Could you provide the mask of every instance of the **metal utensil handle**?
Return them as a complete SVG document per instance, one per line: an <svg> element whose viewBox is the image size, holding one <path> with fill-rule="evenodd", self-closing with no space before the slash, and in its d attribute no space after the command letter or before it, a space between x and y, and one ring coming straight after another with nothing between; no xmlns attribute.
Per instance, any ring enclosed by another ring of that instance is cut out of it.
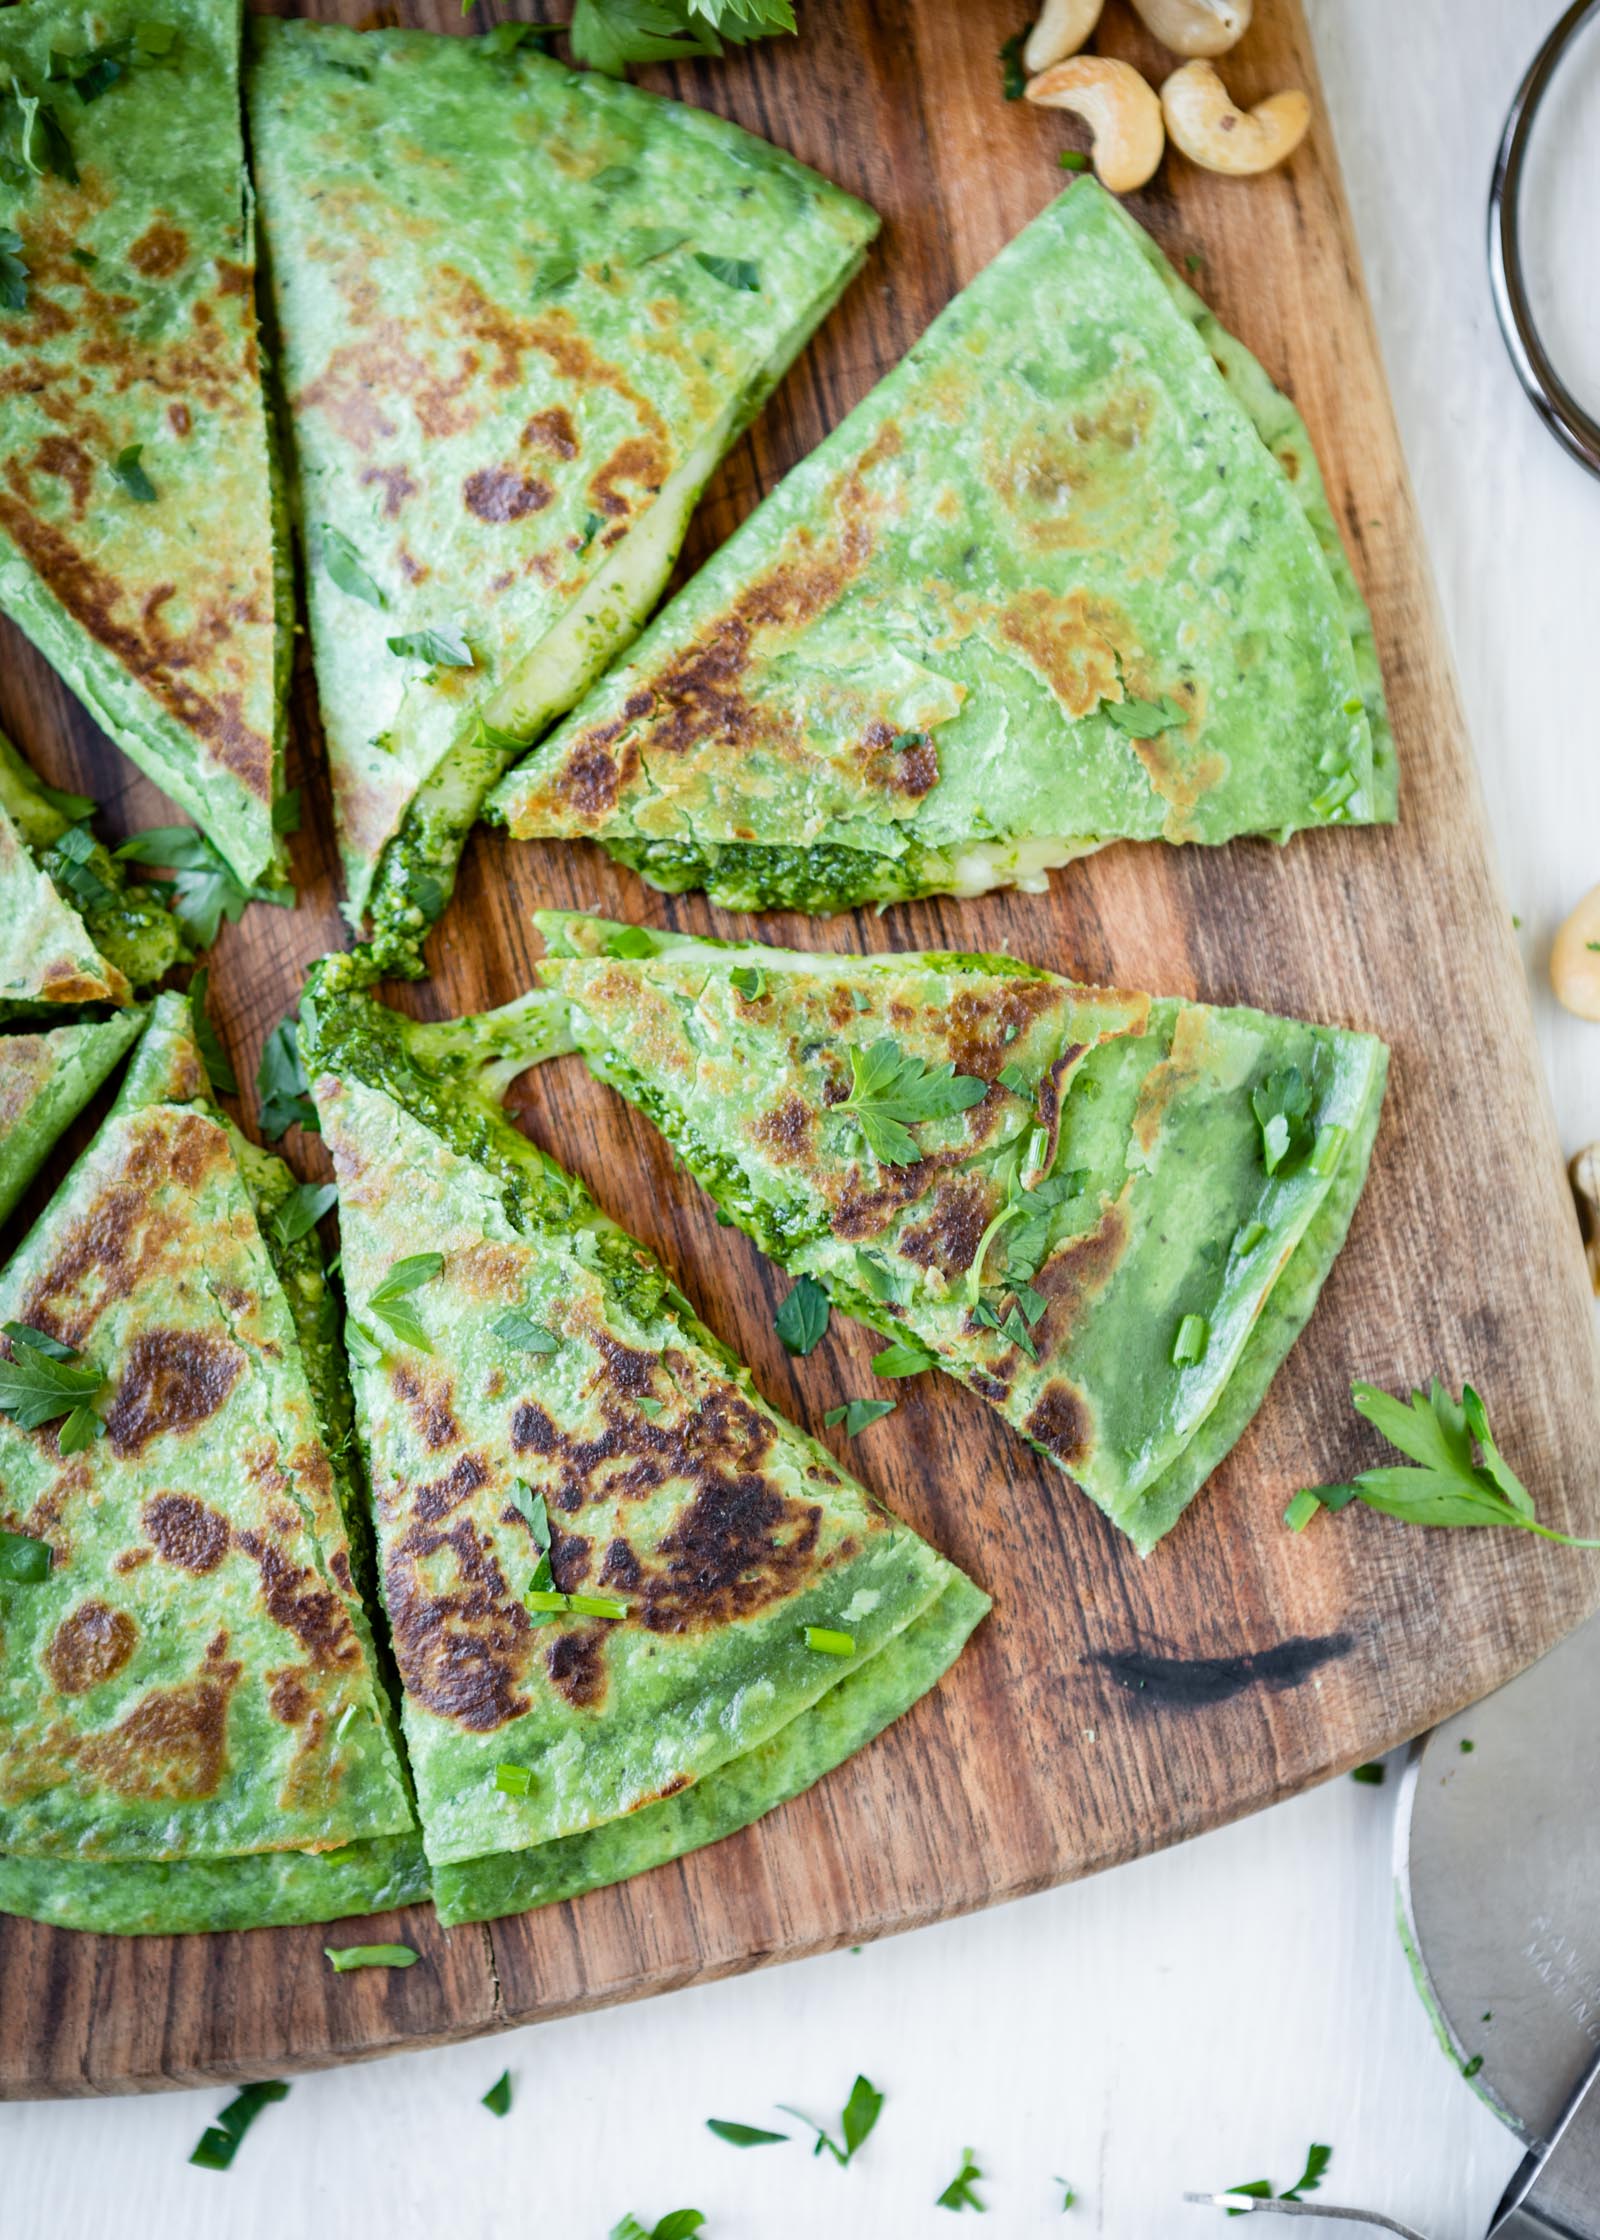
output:
<svg viewBox="0 0 1600 2240"><path fill-rule="evenodd" d="M1234 2212L1259 2212L1290 2216L1317 2217L1359 2223L1400 2236L1400 2240L1426 2240L1415 2228L1379 2213L1346 2206L1226 2193L1215 2194L1188 2192L1182 2197L1188 2203L1213 2206ZM1537 2234L1537 2240L1553 2240L1548 2229Z"/></svg>
<svg viewBox="0 0 1600 2240"><path fill-rule="evenodd" d="M1569 46L1600 9L1600 0L1573 0L1539 51L1522 82L1507 117L1494 168L1488 206L1488 248L1491 285L1499 323L1519 381L1540 416L1566 450L1593 473L1600 476L1600 423L1585 411L1561 379L1541 341L1528 296L1521 255L1519 206L1527 153L1538 109Z"/></svg>
<svg viewBox="0 0 1600 2240"><path fill-rule="evenodd" d="M1546 2151L1529 2156L1513 2179L1490 2230L1488 2240L1600 2240L1600 2066L1590 2071Z"/></svg>

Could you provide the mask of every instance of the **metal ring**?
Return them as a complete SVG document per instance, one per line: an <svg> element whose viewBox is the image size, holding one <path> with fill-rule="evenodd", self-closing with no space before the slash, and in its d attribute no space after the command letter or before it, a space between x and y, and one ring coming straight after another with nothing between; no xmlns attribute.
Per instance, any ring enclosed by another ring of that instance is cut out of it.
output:
<svg viewBox="0 0 1600 2240"><path fill-rule="evenodd" d="M1518 380L1543 421L1566 450L1593 473L1600 477L1600 423L1580 405L1558 374L1539 337L1524 278L1519 235L1519 203L1526 157L1538 109L1569 47L1589 21L1600 13L1600 0L1573 0L1535 57L1510 107L1496 159L1488 204L1488 251L1491 285L1498 319Z"/></svg>

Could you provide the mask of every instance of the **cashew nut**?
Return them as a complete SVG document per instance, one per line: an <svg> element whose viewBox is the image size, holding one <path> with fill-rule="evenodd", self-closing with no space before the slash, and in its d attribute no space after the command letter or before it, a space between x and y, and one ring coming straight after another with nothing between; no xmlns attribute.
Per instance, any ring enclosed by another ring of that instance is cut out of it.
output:
<svg viewBox="0 0 1600 2240"><path fill-rule="evenodd" d="M1600 885L1588 892L1560 927L1552 946L1549 967L1550 982L1555 995L1568 1010L1585 1019L1600 1020Z"/></svg>
<svg viewBox="0 0 1600 2240"><path fill-rule="evenodd" d="M1083 118L1092 132L1094 172L1105 187L1118 195L1144 185L1160 163L1165 138L1160 100L1139 72L1124 62L1106 57L1081 55L1047 69L1026 86L1026 97L1037 105L1068 109Z"/></svg>
<svg viewBox="0 0 1600 2240"><path fill-rule="evenodd" d="M1600 1296L1600 1144L1591 1144L1573 1158L1569 1165L1569 1177L1576 1202L1593 1288Z"/></svg>
<svg viewBox="0 0 1600 2240"><path fill-rule="evenodd" d="M1022 48L1022 61L1025 72L1031 77L1076 54L1084 45L1097 26L1105 0L1044 0L1039 15Z"/></svg>
<svg viewBox="0 0 1600 2240"><path fill-rule="evenodd" d="M1254 0L1132 0L1136 10L1154 36L1172 51L1186 57L1215 57L1236 45L1250 25Z"/></svg>
<svg viewBox="0 0 1600 2240"><path fill-rule="evenodd" d="M1218 173L1244 175L1261 173L1284 161L1300 143L1310 125L1310 101L1301 90L1277 93L1245 113L1234 104L1215 69L1205 60L1196 60L1183 64L1161 87L1161 106L1172 141L1198 166Z"/></svg>

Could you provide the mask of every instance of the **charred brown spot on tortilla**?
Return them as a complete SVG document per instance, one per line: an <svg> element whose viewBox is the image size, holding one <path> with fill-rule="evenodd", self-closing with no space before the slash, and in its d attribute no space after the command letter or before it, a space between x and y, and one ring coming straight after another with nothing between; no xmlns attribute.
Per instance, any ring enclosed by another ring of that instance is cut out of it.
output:
<svg viewBox="0 0 1600 2240"><path fill-rule="evenodd" d="M361 1648L342 1597L326 1585L312 1568L295 1563L278 1541L256 1531L237 1532L236 1545L258 1565L266 1611L274 1624L295 1636L317 1669L360 1667L362 1660Z"/></svg>
<svg viewBox="0 0 1600 2240"><path fill-rule="evenodd" d="M475 1455L461 1454L442 1478L415 1486L411 1494L411 1507L416 1517L425 1522L436 1523L449 1514L464 1500L488 1483L489 1472Z"/></svg>
<svg viewBox="0 0 1600 2240"><path fill-rule="evenodd" d="M769 1480L753 1473L726 1475L707 1472L698 1492L657 1545L632 1610L650 1631L677 1633L729 1624L794 1594L811 1574L820 1530L821 1508L788 1498Z"/></svg>
<svg viewBox="0 0 1600 2240"><path fill-rule="evenodd" d="M1170 805L1162 830L1167 837L1177 839L1186 834L1190 817L1204 796L1221 783L1228 773L1228 759L1218 751L1193 752L1181 727L1174 726L1149 739L1131 738L1128 742L1144 767L1155 792Z"/></svg>
<svg viewBox="0 0 1600 2240"><path fill-rule="evenodd" d="M198 1332L166 1329L142 1332L132 1341L123 1374L105 1418L111 1449L120 1459L139 1454L150 1441L161 1436L182 1436L216 1413L225 1403L245 1365L245 1354L230 1342Z"/></svg>
<svg viewBox="0 0 1600 2240"><path fill-rule="evenodd" d="M1168 1055L1152 1067L1141 1084L1132 1124L1132 1136L1146 1157L1155 1152L1164 1118L1175 1098L1194 1085L1204 1064L1209 1037L1206 1015L1200 1006L1184 1005L1177 1014Z"/></svg>
<svg viewBox="0 0 1600 2240"><path fill-rule="evenodd" d="M598 1328L593 1334L593 1340L601 1358L600 1378L622 1396L635 1400L650 1393L659 1359L657 1354L625 1345Z"/></svg>
<svg viewBox="0 0 1600 2240"><path fill-rule="evenodd" d="M215 1794L227 1764L227 1717L230 1698L242 1675L242 1663L227 1657L228 1637L224 1631L209 1643L197 1675L185 1684L148 1691L112 1729L68 1745L77 1765L114 1793L130 1799L196 1800Z"/></svg>
<svg viewBox="0 0 1600 2240"><path fill-rule="evenodd" d="M149 1546L138 1546L121 1551L113 1560L112 1569L117 1575L125 1575L143 1567L152 1560L154 1551Z"/></svg>
<svg viewBox="0 0 1600 2240"><path fill-rule="evenodd" d="M604 1700L606 1689L604 1640L596 1628L575 1632L563 1632L546 1651L546 1667L551 1683L574 1708L596 1709Z"/></svg>
<svg viewBox="0 0 1600 2240"><path fill-rule="evenodd" d="M693 1777L690 1773L680 1773L670 1778L649 1795L639 1798L626 1809L632 1811L642 1809L652 1804L663 1802L692 1785Z"/></svg>
<svg viewBox="0 0 1600 2240"><path fill-rule="evenodd" d="M83 1693L114 1677L129 1661L137 1644L138 1630L132 1617L97 1600L89 1600L67 1616L56 1629L45 1649L44 1662L53 1687L64 1696Z"/></svg>
<svg viewBox="0 0 1600 2240"><path fill-rule="evenodd" d="M1091 1439L1091 1426L1086 1406L1080 1394L1064 1381L1054 1380L1046 1385L1024 1421L1025 1434L1058 1462L1070 1468L1087 1454Z"/></svg>
<svg viewBox="0 0 1600 2240"><path fill-rule="evenodd" d="M527 1665L532 1627L526 1612L512 1595L495 1556L469 1519L461 1518L444 1530L413 1524L391 1550L385 1562L386 1600L397 1665L406 1689L428 1710L476 1732L487 1732L525 1713L530 1706L520 1684Z"/></svg>
<svg viewBox="0 0 1600 2240"><path fill-rule="evenodd" d="M448 1379L426 1381L410 1365L398 1364L390 1372L391 1387L406 1409L423 1444L431 1450L438 1450L459 1442L462 1433L450 1407L451 1389Z"/></svg>
<svg viewBox="0 0 1600 2240"><path fill-rule="evenodd" d="M532 1402L519 1402L513 1412L511 1427L511 1437L514 1450L520 1453L552 1454L558 1451L562 1440L552 1420L543 1408Z"/></svg>
<svg viewBox="0 0 1600 2240"><path fill-rule="evenodd" d="M895 742L907 738L879 719L868 724L862 740L862 782L890 793L898 793L915 800L925 797L937 783L940 773L937 752L931 731L915 732L904 745Z"/></svg>
<svg viewBox="0 0 1600 2240"><path fill-rule="evenodd" d="M776 1108L752 1122L751 1131L754 1139L775 1154L779 1160L799 1162L812 1147L815 1114L798 1095L789 1095Z"/></svg>
<svg viewBox="0 0 1600 2240"><path fill-rule="evenodd" d="M174 434L181 438L187 437L192 429L192 417L188 406L178 399L168 404L167 415L169 424Z"/></svg>
<svg viewBox="0 0 1600 2240"><path fill-rule="evenodd" d="M300 1670L291 1668L269 1674L269 1706L272 1716L281 1723L290 1726L299 1726L313 1709L313 1699L306 1685L306 1677Z"/></svg>
<svg viewBox="0 0 1600 2240"><path fill-rule="evenodd" d="M1046 1144L1039 1163L1046 1172L1053 1166L1059 1144L1062 1113L1062 1082L1084 1052L1085 1044L1069 1043L1062 1047L1041 1078L1036 1095L1036 1108L1040 1122L1046 1131Z"/></svg>
<svg viewBox="0 0 1600 2240"><path fill-rule="evenodd" d="M1127 502L1133 478L1142 476L1140 454L1157 409L1154 393L1123 379L1097 405L1084 403L1069 414L1054 413L1048 424L1032 423L992 450L986 462L986 478L1031 541L1046 549L1071 548L1094 542L1105 534L1105 524L1096 517L1103 509Z"/></svg>
<svg viewBox="0 0 1600 2240"><path fill-rule="evenodd" d="M1000 635L1024 655L1031 667L1044 678L1069 715L1085 717L1103 700L1119 697L1119 649L1138 642L1131 620L1109 602L1076 588L1063 596L1032 586L1017 593L999 615Z"/></svg>
<svg viewBox="0 0 1600 2240"><path fill-rule="evenodd" d="M635 501L618 488L618 484L632 484L648 497L656 495L671 469L669 449L662 440L634 436L620 443L600 470L591 478L590 493L594 509L611 521L632 512Z"/></svg>
<svg viewBox="0 0 1600 2240"><path fill-rule="evenodd" d="M553 1527L549 1552L554 1581L559 1591L571 1593L581 1587L588 1576L592 1565L593 1552L590 1542L580 1534L568 1533Z"/></svg>
<svg viewBox="0 0 1600 2240"><path fill-rule="evenodd" d="M225 1556L231 1541L231 1527L226 1519L197 1498L188 1494L171 1493L160 1495L146 1503L141 1516L145 1533L158 1554L166 1561L196 1576L213 1571Z"/></svg>
<svg viewBox="0 0 1600 2240"><path fill-rule="evenodd" d="M391 521L397 519L406 501L418 492L419 486L404 465L373 467L364 470L359 478L361 487L379 487L382 492L382 506L384 517Z"/></svg>
<svg viewBox="0 0 1600 2240"><path fill-rule="evenodd" d="M1033 1288L1047 1300L1046 1312L1034 1331L1035 1345L1042 1356L1063 1347L1083 1307L1106 1286L1125 1254L1130 1236L1128 1201L1132 1186L1132 1177L1119 1198L1106 1204L1094 1225L1059 1244L1033 1278Z"/></svg>
<svg viewBox="0 0 1600 2240"><path fill-rule="evenodd" d="M637 750L630 742L619 760L609 750L612 741L619 737L625 726L619 723L599 728L585 737L563 763L555 790L582 816L601 819L614 807L626 779L629 783L640 765Z"/></svg>
<svg viewBox="0 0 1600 2240"><path fill-rule="evenodd" d="M599 1584L604 1587L636 1588L641 1579L642 1572L638 1557L624 1538L615 1537L607 1545L599 1576Z"/></svg>
<svg viewBox="0 0 1600 2240"><path fill-rule="evenodd" d="M969 1269L981 1237L997 1201L997 1190L980 1176L944 1176L936 1185L929 1217L901 1231L895 1248L902 1257L949 1277Z"/></svg>
<svg viewBox="0 0 1600 2240"><path fill-rule="evenodd" d="M127 263L144 278L151 279L170 278L183 268L189 257L189 240L180 228L164 220L157 220L126 250Z"/></svg>
<svg viewBox="0 0 1600 2240"><path fill-rule="evenodd" d="M41 439L33 455L34 471L63 481L69 489L75 517L82 519L94 479L94 461L81 444L66 436L50 436Z"/></svg>
<svg viewBox="0 0 1600 2240"><path fill-rule="evenodd" d="M571 460L579 455L579 440L570 415L564 407L556 406L533 415L524 426L520 440L525 447L542 449L563 460Z"/></svg>
<svg viewBox="0 0 1600 2240"><path fill-rule="evenodd" d="M548 482L514 468L495 466L476 470L467 476L463 484L463 499L467 509L479 519L490 524L503 524L517 521L544 509L553 501L554 491Z"/></svg>

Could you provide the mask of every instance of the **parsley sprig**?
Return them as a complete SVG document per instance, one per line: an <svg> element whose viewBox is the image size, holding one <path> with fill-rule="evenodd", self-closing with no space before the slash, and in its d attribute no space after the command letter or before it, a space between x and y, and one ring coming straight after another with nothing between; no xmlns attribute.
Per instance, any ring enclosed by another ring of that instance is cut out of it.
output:
<svg viewBox="0 0 1600 2240"><path fill-rule="evenodd" d="M884 2104L884 2095L862 2074L858 2073L839 2120L840 2139L836 2140L826 2129L797 2109L784 2105L783 2112L793 2115L815 2133L814 2156L819 2156L826 2150L841 2167L847 2166L874 2129Z"/></svg>
<svg viewBox="0 0 1600 2240"><path fill-rule="evenodd" d="M2 1326L11 1350L10 1361L0 1360L0 1410L27 1431L64 1417L56 1444L64 1457L87 1447L104 1432L104 1424L90 1404L106 1383L103 1371L83 1361L78 1353L54 1338L19 1322L9 1321Z"/></svg>
<svg viewBox="0 0 1600 2240"><path fill-rule="evenodd" d="M258 1125L268 1141L278 1141L292 1124L314 1133L320 1126L298 1047L296 1021L292 1014L279 1021L266 1038L257 1071Z"/></svg>
<svg viewBox="0 0 1600 2240"><path fill-rule="evenodd" d="M1492 1436L1482 1399L1470 1384L1463 1385L1459 1402L1436 1377L1427 1393L1414 1389L1408 1404L1366 1383L1351 1385L1354 1408L1419 1467L1389 1466L1364 1471L1351 1481L1300 1489L1285 1512L1285 1523L1300 1531L1321 1508L1337 1512L1354 1500L1405 1522L1437 1527L1514 1526L1565 1546L1599 1548L1600 1541L1567 1534L1537 1522L1532 1497L1502 1456Z"/></svg>
<svg viewBox="0 0 1600 2240"><path fill-rule="evenodd" d="M909 1129L921 1123L951 1116L978 1104L988 1092L988 1083L974 1076L956 1074L953 1060L931 1068L920 1058L907 1054L892 1037L884 1036L865 1049L852 1045L848 1051L853 1083L850 1095L831 1110L853 1122L878 1160L885 1165L909 1166L918 1163L924 1155Z"/></svg>
<svg viewBox="0 0 1600 2240"><path fill-rule="evenodd" d="M216 941L223 919L236 923L248 902L258 899L275 899L266 889L248 888L240 881L207 835L192 826L154 828L134 835L115 851L117 860L134 862L142 867L170 869L175 873L173 913L196 947L207 948Z"/></svg>
<svg viewBox="0 0 1600 2240"><path fill-rule="evenodd" d="M631 2213L625 2214L612 2228L607 2240L692 2240L706 2225L705 2213L693 2208L683 2208L666 2213L651 2227L647 2228Z"/></svg>
<svg viewBox="0 0 1600 2240"><path fill-rule="evenodd" d="M1270 2180L1261 2179L1225 2188L1227 2194L1269 2200L1298 2201L1307 2193L1316 2191L1331 2162L1332 2148L1326 2144L1312 2143L1308 2149L1305 2167L1295 2184L1280 2194L1274 2194ZM1247 2214L1246 2210L1230 2208L1226 2213L1232 2217Z"/></svg>
<svg viewBox="0 0 1600 2240"><path fill-rule="evenodd" d="M808 1356L826 1333L830 1316L830 1303L827 1291L809 1274L802 1274L777 1310L775 1317L775 1332L789 1353L800 1356Z"/></svg>
<svg viewBox="0 0 1600 2240"><path fill-rule="evenodd" d="M722 54L724 41L737 46L762 37L797 31L792 0L575 0L569 31L573 59L608 75L619 75L632 64Z"/></svg>
<svg viewBox="0 0 1600 2240"><path fill-rule="evenodd" d="M972 2147L965 2147L963 2152L961 2165L957 2174L936 2198L936 2205L951 2211L973 2210L983 2213L988 2208L974 2190L976 2183L981 2181L984 2175L976 2161Z"/></svg>
<svg viewBox="0 0 1600 2240"><path fill-rule="evenodd" d="M410 1295L438 1275L444 1266L444 1256L437 1252L425 1252L405 1257L395 1263L367 1297L367 1308L383 1320L397 1338L420 1351L432 1353L431 1343Z"/></svg>

